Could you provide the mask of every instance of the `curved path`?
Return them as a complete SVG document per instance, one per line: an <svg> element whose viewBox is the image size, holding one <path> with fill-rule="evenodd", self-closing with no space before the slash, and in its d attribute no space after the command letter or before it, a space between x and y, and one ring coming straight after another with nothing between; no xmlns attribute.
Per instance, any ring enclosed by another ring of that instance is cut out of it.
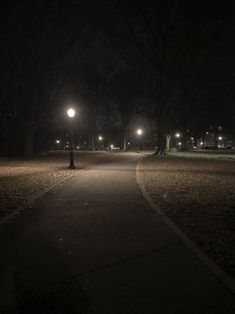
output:
<svg viewBox="0 0 235 314"><path fill-rule="evenodd" d="M136 181L136 165L142 154L127 153L79 174L45 195L37 203L32 209L25 212L0 230L1 262L0 279L0 313L51 313L87 313L114 314L199 313L235 313L235 298L228 290L179 239L161 219L144 198Z"/></svg>

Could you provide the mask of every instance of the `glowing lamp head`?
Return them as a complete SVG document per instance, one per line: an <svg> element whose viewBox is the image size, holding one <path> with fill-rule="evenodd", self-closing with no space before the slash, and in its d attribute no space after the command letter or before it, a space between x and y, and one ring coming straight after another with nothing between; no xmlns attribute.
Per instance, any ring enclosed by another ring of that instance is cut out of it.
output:
<svg viewBox="0 0 235 314"><path fill-rule="evenodd" d="M69 108L67 111L68 117L70 118L74 118L75 114L75 110L73 108Z"/></svg>
<svg viewBox="0 0 235 314"><path fill-rule="evenodd" d="M139 136L142 135L142 129L138 129L137 132L137 133Z"/></svg>
<svg viewBox="0 0 235 314"><path fill-rule="evenodd" d="M112 144L111 143L110 148L113 148L115 146Z"/></svg>
<svg viewBox="0 0 235 314"><path fill-rule="evenodd" d="M58 138L56 141L57 144L60 144L60 140Z"/></svg>
<svg viewBox="0 0 235 314"><path fill-rule="evenodd" d="M178 138L180 137L180 133L176 133L175 135L177 139Z"/></svg>
<svg viewBox="0 0 235 314"><path fill-rule="evenodd" d="M98 137L99 141L102 141L104 139L102 138L104 137L100 136Z"/></svg>
<svg viewBox="0 0 235 314"><path fill-rule="evenodd" d="M223 139L221 135L220 137L219 135L218 140L222 140Z"/></svg>

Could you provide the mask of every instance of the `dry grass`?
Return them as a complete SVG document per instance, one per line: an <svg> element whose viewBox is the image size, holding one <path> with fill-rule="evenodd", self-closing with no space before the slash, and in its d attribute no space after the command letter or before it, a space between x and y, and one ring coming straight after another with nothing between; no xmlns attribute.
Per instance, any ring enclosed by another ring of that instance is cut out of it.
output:
<svg viewBox="0 0 235 314"><path fill-rule="evenodd" d="M190 158L170 156L161 157L159 156L148 156L141 164L141 174L143 178L145 186L154 201L175 223L211 257L226 270L235 277L235 161L198 158Z"/></svg>

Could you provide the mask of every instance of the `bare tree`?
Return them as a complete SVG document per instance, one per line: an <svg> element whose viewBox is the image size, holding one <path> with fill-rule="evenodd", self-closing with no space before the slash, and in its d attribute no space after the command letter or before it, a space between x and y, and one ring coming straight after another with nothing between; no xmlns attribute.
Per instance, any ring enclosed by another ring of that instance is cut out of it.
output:
<svg viewBox="0 0 235 314"><path fill-rule="evenodd" d="M186 74L190 73L197 72L199 67L205 66L215 47L215 33L219 31L221 25L218 21L202 20L192 22L183 14L176 1L170 9L162 8L155 2L147 3L140 0L138 1L127 1L124 6L117 2L109 6L109 10L112 22L109 28L111 43L121 58L125 60L127 64L132 66L139 70L140 76L144 71L151 75L152 83L151 81L152 91L150 97L155 98L155 106L153 114L156 118L157 122L157 129L158 149L156 153L164 154L166 146L166 135L170 134L172 117L177 113L177 106L176 106L179 90L183 87L179 83Z"/></svg>
<svg viewBox="0 0 235 314"><path fill-rule="evenodd" d="M76 8L72 7L63 7L58 1L38 2L37 4L26 1L21 1L14 4L10 2L5 8L2 18L2 22L4 25L4 31L1 38L1 49L2 70L0 80L0 86L7 102L13 106L22 125L25 141L25 147L24 151L26 156L32 155L33 149L34 134L48 112L49 107L53 104L56 95L63 85L63 79L73 60L72 56L77 49L78 37L78 31L74 32L76 24Z"/></svg>

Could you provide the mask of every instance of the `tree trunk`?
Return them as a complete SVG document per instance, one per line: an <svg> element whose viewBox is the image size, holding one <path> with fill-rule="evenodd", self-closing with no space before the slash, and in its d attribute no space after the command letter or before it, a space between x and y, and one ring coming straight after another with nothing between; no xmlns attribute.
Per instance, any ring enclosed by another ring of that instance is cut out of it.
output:
<svg viewBox="0 0 235 314"><path fill-rule="evenodd" d="M26 128L25 133L25 139L24 152L24 156L27 158L33 157L32 156L34 152L33 148L34 140L34 132L33 128Z"/></svg>
<svg viewBox="0 0 235 314"><path fill-rule="evenodd" d="M91 139L91 150L94 151L95 151L95 137L93 133L92 132Z"/></svg>
<svg viewBox="0 0 235 314"><path fill-rule="evenodd" d="M167 134L169 135L166 135L166 151L169 152L171 151L171 135Z"/></svg>
<svg viewBox="0 0 235 314"><path fill-rule="evenodd" d="M183 130L182 132L181 130L181 140L182 144L181 146L181 150L186 151L188 151L188 137L187 130Z"/></svg>
<svg viewBox="0 0 235 314"><path fill-rule="evenodd" d="M90 132L88 140L88 149L91 151L95 151L95 138L94 133L95 132L91 131Z"/></svg>
<svg viewBox="0 0 235 314"><path fill-rule="evenodd" d="M164 155L166 152L166 136L167 132L166 131L166 119L164 117L160 117L157 124L157 151L153 154L156 155Z"/></svg>
<svg viewBox="0 0 235 314"><path fill-rule="evenodd" d="M123 151L127 151L127 133L125 130L123 138Z"/></svg>

